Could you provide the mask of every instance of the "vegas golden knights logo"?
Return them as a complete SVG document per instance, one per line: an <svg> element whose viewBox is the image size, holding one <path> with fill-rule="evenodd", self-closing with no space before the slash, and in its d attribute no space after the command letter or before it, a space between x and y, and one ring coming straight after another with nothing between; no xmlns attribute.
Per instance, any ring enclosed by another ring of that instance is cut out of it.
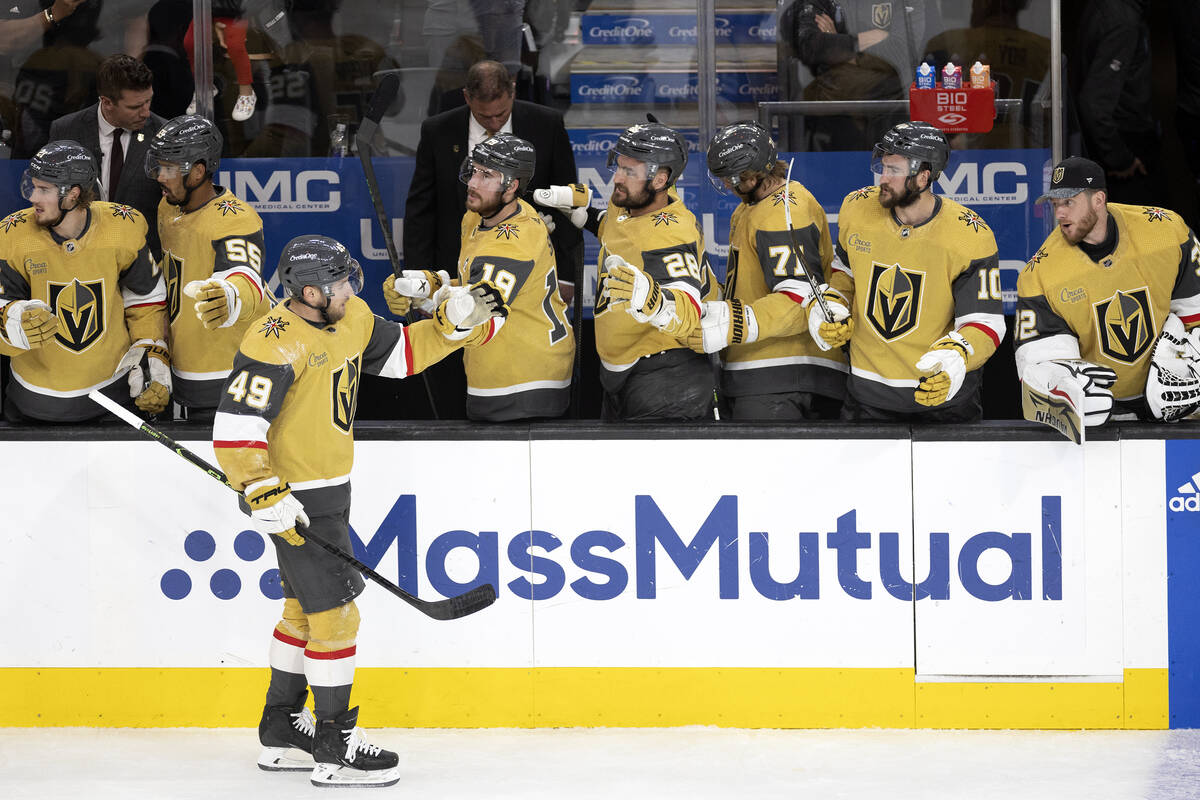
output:
<svg viewBox="0 0 1200 800"><path fill-rule="evenodd" d="M84 282L77 279L67 284L48 283L49 303L60 320L60 328L55 338L62 346L76 353L83 353L101 337L105 329L105 302L103 280Z"/></svg>
<svg viewBox="0 0 1200 800"><path fill-rule="evenodd" d="M361 354L346 359L345 364L332 372L332 422L339 430L350 433L356 411L357 395L359 390Z"/></svg>
<svg viewBox="0 0 1200 800"><path fill-rule="evenodd" d="M1065 173L1065 168L1061 167L1054 168L1052 183L1056 184L1061 182L1063 180Z"/></svg>
<svg viewBox="0 0 1200 800"><path fill-rule="evenodd" d="M1133 364L1147 353L1156 336L1147 286L1128 292L1118 291L1111 297L1094 305L1096 322L1098 327L1100 349L1103 354L1116 361Z"/></svg>
<svg viewBox="0 0 1200 800"><path fill-rule="evenodd" d="M892 19L892 2L886 2L873 4L871 13L873 25L879 28L885 28L889 27Z"/></svg>
<svg viewBox="0 0 1200 800"><path fill-rule="evenodd" d="M178 315L181 305L183 261L168 251L163 254L163 264L166 281L167 301L169 317L169 322L174 322Z"/></svg>
<svg viewBox="0 0 1200 800"><path fill-rule="evenodd" d="M898 339L911 331L918 325L924 273L902 269L899 264L889 265L872 263L872 273L866 307L866 315L871 324L884 340Z"/></svg>
<svg viewBox="0 0 1200 800"><path fill-rule="evenodd" d="M731 247L728 252L726 270L726 279L724 285L724 293L726 297L733 297L736 286L739 254L738 249Z"/></svg>

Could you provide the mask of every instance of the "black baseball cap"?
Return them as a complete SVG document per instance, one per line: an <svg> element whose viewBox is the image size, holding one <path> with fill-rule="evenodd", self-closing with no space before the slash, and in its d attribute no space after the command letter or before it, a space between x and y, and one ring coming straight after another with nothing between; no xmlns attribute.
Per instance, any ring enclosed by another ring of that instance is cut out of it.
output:
<svg viewBox="0 0 1200 800"><path fill-rule="evenodd" d="M1052 199L1067 199L1085 190L1107 190L1104 169L1096 162L1080 157L1070 157L1061 161L1052 170L1050 188L1036 202L1042 202Z"/></svg>

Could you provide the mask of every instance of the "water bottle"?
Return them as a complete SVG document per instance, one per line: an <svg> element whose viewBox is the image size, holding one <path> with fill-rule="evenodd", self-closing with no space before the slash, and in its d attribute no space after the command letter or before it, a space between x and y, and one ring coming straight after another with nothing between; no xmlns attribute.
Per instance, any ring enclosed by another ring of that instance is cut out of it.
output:
<svg viewBox="0 0 1200 800"><path fill-rule="evenodd" d="M330 157L345 157L348 153L348 133L347 124L339 121L336 125L330 136Z"/></svg>

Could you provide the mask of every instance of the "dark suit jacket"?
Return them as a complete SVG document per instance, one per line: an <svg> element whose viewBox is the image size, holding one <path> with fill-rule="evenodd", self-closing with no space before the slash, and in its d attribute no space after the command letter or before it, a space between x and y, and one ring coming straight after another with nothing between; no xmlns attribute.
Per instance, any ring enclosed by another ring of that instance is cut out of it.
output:
<svg viewBox="0 0 1200 800"><path fill-rule="evenodd" d="M461 221L466 209L466 186L458 178L460 167L467 153L469 108L464 105L426 119L422 124L414 174L407 197L403 235L403 254L406 269L446 269L453 276L457 274L456 264L461 242ZM536 166L530 189L577 182L578 178L573 152L561 113L548 107L516 100L512 112L512 134L530 142L536 150ZM563 215L555 213L556 231L551 235L560 280L575 281L576 260L582 264L582 234Z"/></svg>
<svg viewBox="0 0 1200 800"><path fill-rule="evenodd" d="M156 260L161 256L157 222L157 210L162 194L159 184L145 175L144 164L151 137L167 122L163 118L152 113L141 131L143 138L139 142L136 133L127 141L122 170L116 191L110 199L134 207L146 217L148 228L148 243ZM50 129L50 141L66 139L76 141L93 153L98 169L102 161L98 125L98 103L64 116L53 122Z"/></svg>

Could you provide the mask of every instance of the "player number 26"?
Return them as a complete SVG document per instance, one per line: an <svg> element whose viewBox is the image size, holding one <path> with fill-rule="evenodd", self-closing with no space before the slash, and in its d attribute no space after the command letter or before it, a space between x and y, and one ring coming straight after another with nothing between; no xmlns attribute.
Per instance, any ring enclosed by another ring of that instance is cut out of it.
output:
<svg viewBox="0 0 1200 800"><path fill-rule="evenodd" d="M255 376L251 379L248 372L243 369L230 384L225 393L232 396L235 402L242 403L257 409L265 409L271 393L272 381L264 376Z"/></svg>
<svg viewBox="0 0 1200 800"><path fill-rule="evenodd" d="M261 269L261 250L255 243L239 238L232 238L225 241L228 261L247 264L257 271Z"/></svg>
<svg viewBox="0 0 1200 800"><path fill-rule="evenodd" d="M682 278L691 277L697 280L701 278L700 268L696 257L690 253L673 252L666 255L663 260L668 276L675 278Z"/></svg>

